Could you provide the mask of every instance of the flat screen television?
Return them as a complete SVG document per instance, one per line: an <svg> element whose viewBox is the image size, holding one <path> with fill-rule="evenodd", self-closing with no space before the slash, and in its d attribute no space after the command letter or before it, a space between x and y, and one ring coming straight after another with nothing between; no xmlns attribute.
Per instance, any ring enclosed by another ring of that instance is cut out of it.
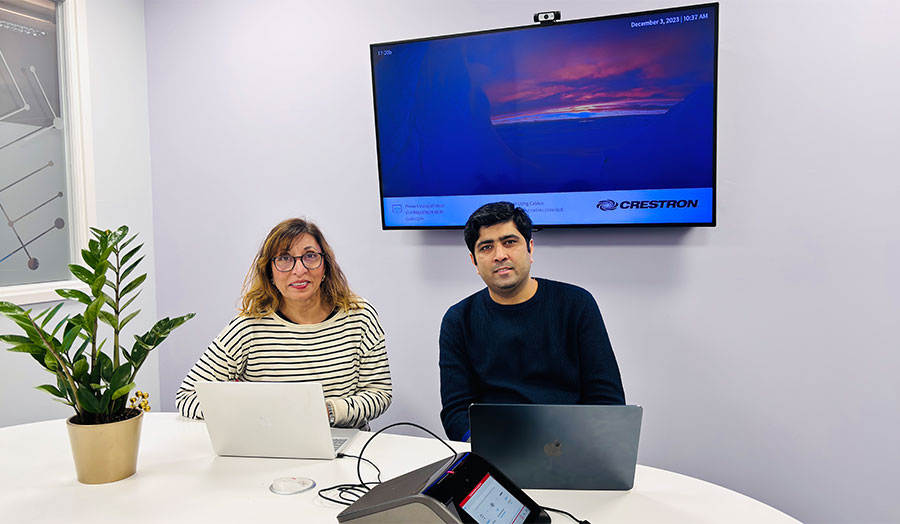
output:
<svg viewBox="0 0 900 524"><path fill-rule="evenodd" d="M526 209L537 227L652 225L715 226L717 29L718 2L691 6L529 26L376 44L370 46L383 229L461 228L473 210L485 203L506 199Z"/></svg>

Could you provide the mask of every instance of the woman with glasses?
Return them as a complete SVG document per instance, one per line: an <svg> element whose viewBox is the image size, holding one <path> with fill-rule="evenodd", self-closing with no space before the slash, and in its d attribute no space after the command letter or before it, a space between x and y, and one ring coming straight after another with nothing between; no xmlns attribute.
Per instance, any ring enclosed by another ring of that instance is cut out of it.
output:
<svg viewBox="0 0 900 524"><path fill-rule="evenodd" d="M176 405L183 416L202 419L202 407L198 402L194 386L196 381L253 381L272 382L289 381L320 382L323 386L330 423L336 427L362 427L387 409L392 400L392 388L384 335L374 308L362 298L352 293L329 245L316 225L301 219L288 219L274 227L265 240L245 280L241 311L220 333L189 372L176 394Z"/></svg>

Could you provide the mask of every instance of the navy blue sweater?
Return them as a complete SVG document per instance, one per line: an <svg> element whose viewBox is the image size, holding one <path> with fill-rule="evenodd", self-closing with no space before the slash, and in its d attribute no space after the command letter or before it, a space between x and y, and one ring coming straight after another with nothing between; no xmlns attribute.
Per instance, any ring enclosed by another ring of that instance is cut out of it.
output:
<svg viewBox="0 0 900 524"><path fill-rule="evenodd" d="M440 332L441 419L448 438L460 441L469 429L468 406L472 403L603 404L625 404L620 374L598 306L589 292L574 285L537 278L537 293L526 302L514 305L499 305L491 299L487 287L451 307L444 316Z"/></svg>

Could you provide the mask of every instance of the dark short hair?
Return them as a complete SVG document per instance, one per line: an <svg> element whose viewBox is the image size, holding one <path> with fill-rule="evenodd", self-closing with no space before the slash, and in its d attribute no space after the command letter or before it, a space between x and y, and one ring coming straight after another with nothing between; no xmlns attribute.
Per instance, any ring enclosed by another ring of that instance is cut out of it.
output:
<svg viewBox="0 0 900 524"><path fill-rule="evenodd" d="M512 221L517 229L525 239L527 248L530 252L530 243L532 236L532 221L524 210L510 202L502 201L483 205L473 212L468 219L464 229L464 238L470 253L475 254L475 244L479 237L481 228Z"/></svg>

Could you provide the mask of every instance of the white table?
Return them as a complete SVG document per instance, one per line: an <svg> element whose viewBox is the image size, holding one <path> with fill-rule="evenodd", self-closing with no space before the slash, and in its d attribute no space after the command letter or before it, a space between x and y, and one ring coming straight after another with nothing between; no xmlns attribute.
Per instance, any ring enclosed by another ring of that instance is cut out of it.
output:
<svg viewBox="0 0 900 524"><path fill-rule="evenodd" d="M76 481L64 419L0 429L0 520L6 524L56 522L101 524L240 522L306 523L333 522L344 507L321 499L316 492L318 488L356 481L356 459L318 460L268 459L217 457L213 453L203 422L187 420L174 413L152 413L145 415L137 473L128 479L104 485L83 485ZM638 466L633 490L628 492L529 490L528 494L540 504L566 510L595 524L606 522L775 523L797 523L794 519L758 501L704 481L650 467ZM381 433L368 447L365 456L380 466L384 481L449 455L449 449L433 439ZM310 477L318 483L316 489L294 495L275 495L267 489L274 478L286 476ZM370 433L356 438L347 453L358 454ZM374 481L374 471L363 463L363 478ZM564 516L550 513L554 523L573 522ZM468 450L468 444L453 443L458 450Z"/></svg>

